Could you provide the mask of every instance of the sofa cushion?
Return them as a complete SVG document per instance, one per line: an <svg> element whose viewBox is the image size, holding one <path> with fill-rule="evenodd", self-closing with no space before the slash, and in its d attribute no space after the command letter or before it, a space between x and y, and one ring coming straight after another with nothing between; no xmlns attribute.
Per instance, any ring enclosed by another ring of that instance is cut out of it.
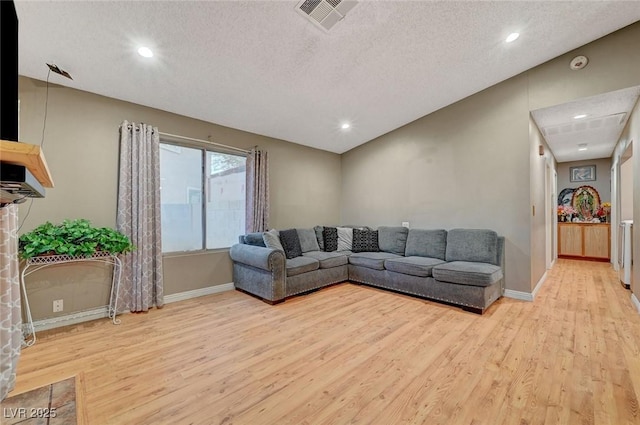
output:
<svg viewBox="0 0 640 425"><path fill-rule="evenodd" d="M311 251L319 251L320 249L316 238L316 234L313 228L307 229L296 229L298 234L299 239L302 252L303 253Z"/></svg>
<svg viewBox="0 0 640 425"><path fill-rule="evenodd" d="M446 230L440 229L434 230L410 229L408 233L405 252L405 257L414 256L427 257L444 260L446 252L447 233Z"/></svg>
<svg viewBox="0 0 640 425"><path fill-rule="evenodd" d="M444 264L444 261L439 259L419 256L412 256L408 257L404 257L385 260L384 267L388 270L404 274L421 277L431 277L433 267L440 264Z"/></svg>
<svg viewBox="0 0 640 425"><path fill-rule="evenodd" d="M450 262L455 261L462 261L488 263L497 265L497 241L498 237L495 231L483 229L452 229L447 234L446 256L445 259Z"/></svg>
<svg viewBox="0 0 640 425"><path fill-rule="evenodd" d="M279 231L275 229L271 229L263 234L263 240L266 247L284 252L284 249L281 243L279 236Z"/></svg>
<svg viewBox="0 0 640 425"><path fill-rule="evenodd" d="M383 226L378 228L379 244L380 251L392 253L399 255L404 255L406 247L408 228L404 227L387 227Z"/></svg>
<svg viewBox="0 0 640 425"><path fill-rule="evenodd" d="M438 281L474 286L485 287L499 281L503 276L502 269L498 266L492 264L473 262L459 261L455 261L434 266L432 270L433 277Z"/></svg>
<svg viewBox="0 0 640 425"><path fill-rule="evenodd" d="M302 251L298 234L296 229L288 229L280 231L280 241L284 249L285 255L287 259L290 259L298 257L302 255Z"/></svg>
<svg viewBox="0 0 640 425"><path fill-rule="evenodd" d="M315 225L314 230L319 248L320 251L324 251L324 244L323 231L324 227L322 226L316 226Z"/></svg>
<svg viewBox="0 0 640 425"><path fill-rule="evenodd" d="M338 243L337 247L337 251L350 251L352 248L353 232L353 228L343 227L337 227Z"/></svg>
<svg viewBox="0 0 640 425"><path fill-rule="evenodd" d="M403 258L396 254L384 252L362 252L360 253L353 253L349 258L349 262L350 264L378 270L384 270L384 264L385 260L396 258Z"/></svg>
<svg viewBox="0 0 640 425"><path fill-rule="evenodd" d="M286 272L287 276L293 276L315 270L319 268L319 263L316 259L308 257L303 256L299 256L294 258L288 259L286 261Z"/></svg>
<svg viewBox="0 0 640 425"><path fill-rule="evenodd" d="M367 230L353 229L353 239L352 250L354 253L359 252L379 252L378 237L378 231L371 230Z"/></svg>
<svg viewBox="0 0 640 425"><path fill-rule="evenodd" d="M343 252L332 252L312 251L310 252L303 253L303 256L315 259L319 261L319 268L324 269L336 267L348 264L348 256Z"/></svg>
<svg viewBox="0 0 640 425"><path fill-rule="evenodd" d="M243 236L242 241L244 244L256 246L266 247L265 243L264 242L263 232L257 232L253 233L250 233Z"/></svg>
<svg viewBox="0 0 640 425"><path fill-rule="evenodd" d="M324 227L323 229L324 251L329 252L336 251L338 246L338 237L337 228L333 227Z"/></svg>

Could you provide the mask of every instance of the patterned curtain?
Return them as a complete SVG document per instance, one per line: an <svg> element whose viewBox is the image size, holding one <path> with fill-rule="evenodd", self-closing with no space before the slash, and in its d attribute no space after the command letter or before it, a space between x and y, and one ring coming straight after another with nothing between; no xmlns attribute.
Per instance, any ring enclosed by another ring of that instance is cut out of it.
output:
<svg viewBox="0 0 640 425"><path fill-rule="evenodd" d="M124 121L120 128L120 159L117 220L117 229L129 237L137 248L123 257L123 263L119 305L133 312L147 311L150 307L163 305L163 280L160 211L159 133L157 128L144 124L137 124Z"/></svg>
<svg viewBox="0 0 640 425"><path fill-rule="evenodd" d="M246 233L266 231L268 229L269 217L269 177L268 156L266 151L262 151L254 147L247 156L246 167Z"/></svg>
<svg viewBox="0 0 640 425"><path fill-rule="evenodd" d="M18 208L15 204L0 208L0 400L4 400L15 385L16 372L22 341L21 305L19 275L18 248L18 238L17 234L18 224Z"/></svg>

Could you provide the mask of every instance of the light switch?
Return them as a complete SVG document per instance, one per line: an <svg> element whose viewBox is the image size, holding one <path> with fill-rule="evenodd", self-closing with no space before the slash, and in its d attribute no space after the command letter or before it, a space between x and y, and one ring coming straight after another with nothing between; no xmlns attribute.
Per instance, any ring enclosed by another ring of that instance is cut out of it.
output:
<svg viewBox="0 0 640 425"><path fill-rule="evenodd" d="M410 228L409 227L409 222L402 222L402 227Z"/></svg>

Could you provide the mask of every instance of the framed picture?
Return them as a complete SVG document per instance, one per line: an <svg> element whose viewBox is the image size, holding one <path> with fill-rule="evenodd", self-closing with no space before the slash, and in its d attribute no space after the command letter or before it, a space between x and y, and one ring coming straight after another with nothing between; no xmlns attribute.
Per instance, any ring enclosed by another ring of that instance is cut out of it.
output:
<svg viewBox="0 0 640 425"><path fill-rule="evenodd" d="M596 165L588 165L586 166L570 167L570 182L581 182L596 181Z"/></svg>

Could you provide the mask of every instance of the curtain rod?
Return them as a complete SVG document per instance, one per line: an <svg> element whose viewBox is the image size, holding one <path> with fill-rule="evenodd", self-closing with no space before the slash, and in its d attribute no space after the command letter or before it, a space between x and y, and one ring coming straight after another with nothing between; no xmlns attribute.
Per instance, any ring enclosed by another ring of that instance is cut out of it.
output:
<svg viewBox="0 0 640 425"><path fill-rule="evenodd" d="M209 144L224 148L225 149L234 150L239 151L244 153L248 153L251 151L243 149L218 143L206 140L199 139L183 136L177 135L161 132L159 132L159 135L167 137L193 141L195 142Z"/></svg>

